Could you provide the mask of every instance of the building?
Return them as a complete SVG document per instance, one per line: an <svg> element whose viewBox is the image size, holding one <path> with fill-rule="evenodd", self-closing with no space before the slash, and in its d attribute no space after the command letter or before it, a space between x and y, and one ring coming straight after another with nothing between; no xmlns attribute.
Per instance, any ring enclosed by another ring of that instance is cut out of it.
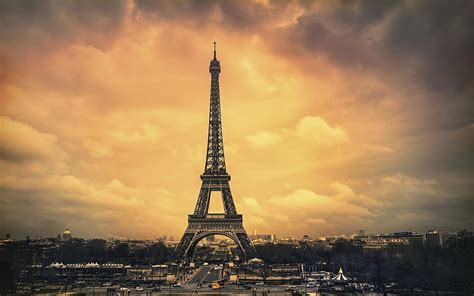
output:
<svg viewBox="0 0 474 296"><path fill-rule="evenodd" d="M456 241L458 237L457 233L446 232L442 232L441 234L440 232L441 238L441 246L443 247L450 246L448 245Z"/></svg>
<svg viewBox="0 0 474 296"><path fill-rule="evenodd" d="M394 237L390 235L374 235L366 239L364 245L363 243L363 248L366 250L370 250L385 249L390 246L405 246L410 244L406 238L398 237Z"/></svg>
<svg viewBox="0 0 474 296"><path fill-rule="evenodd" d="M256 229L253 229L252 232L253 233L249 235L250 240L255 244L259 244L270 243L274 242L276 238L274 234L257 234L257 233Z"/></svg>
<svg viewBox="0 0 474 296"><path fill-rule="evenodd" d="M393 237L398 238L402 238L407 240L410 245L422 245L423 243L423 235L419 233L407 232L395 232L394 234L393 232Z"/></svg>
<svg viewBox="0 0 474 296"><path fill-rule="evenodd" d="M70 241L72 239L72 235L70 230L68 229L66 229L63 234L63 241Z"/></svg>
<svg viewBox="0 0 474 296"><path fill-rule="evenodd" d="M317 246L321 248L326 249L330 248L330 245L328 241L324 238L319 238L319 239L313 242L315 246Z"/></svg>
<svg viewBox="0 0 474 296"><path fill-rule="evenodd" d="M432 248L441 247L445 247L457 240L459 234L455 233L446 231L441 232L436 230L429 230L425 235L425 243L427 247Z"/></svg>
<svg viewBox="0 0 474 296"><path fill-rule="evenodd" d="M438 231L434 230L429 230L425 235L425 243L427 247L432 248L442 247L442 244L441 235Z"/></svg>
<svg viewBox="0 0 474 296"><path fill-rule="evenodd" d="M251 234L253 235L249 235L249 237L254 244L258 244L271 243L275 241L275 235L271 234Z"/></svg>
<svg viewBox="0 0 474 296"><path fill-rule="evenodd" d="M382 249L386 248L391 245L396 245L400 246L407 245L423 245L423 235L421 234L410 232L394 232L396 233L391 233L372 235L368 235L358 236L354 237L354 241L357 245L361 245L363 248L368 250L373 249Z"/></svg>

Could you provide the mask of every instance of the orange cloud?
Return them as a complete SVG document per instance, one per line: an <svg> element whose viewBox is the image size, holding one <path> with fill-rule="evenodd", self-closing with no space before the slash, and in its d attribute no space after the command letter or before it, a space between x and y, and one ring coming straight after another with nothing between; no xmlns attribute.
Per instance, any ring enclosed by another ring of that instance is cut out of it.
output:
<svg viewBox="0 0 474 296"><path fill-rule="evenodd" d="M218 41L218 57L222 64L221 97L225 150L234 198L248 228L280 235L320 235L352 232L360 227L371 231L422 230L435 227L473 227L471 189L472 161L472 102L470 92L470 55L463 54L472 46L470 30L426 32L427 28L435 30L438 26L417 26L417 13L423 12L428 23L434 23L438 5L386 3L371 9L363 8L368 4L269 2L192 1L186 2L132 0L107 3L62 3L46 1L32 5L11 2L0 4L0 16L6 23L0 30L0 59L3 71L0 76L0 231L19 237L33 234L55 235L67 226L80 236L115 236L141 238L183 234L187 215L194 210L204 164L209 102L209 68L212 41ZM454 4L442 22L464 24L466 9L459 10Z"/></svg>

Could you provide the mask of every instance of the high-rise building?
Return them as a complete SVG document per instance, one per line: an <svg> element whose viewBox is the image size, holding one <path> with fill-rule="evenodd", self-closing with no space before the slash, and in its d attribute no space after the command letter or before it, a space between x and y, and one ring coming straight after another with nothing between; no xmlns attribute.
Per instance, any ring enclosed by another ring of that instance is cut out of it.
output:
<svg viewBox="0 0 474 296"><path fill-rule="evenodd" d="M438 231L434 230L429 230L425 235L425 243L427 247L434 248L440 247L442 246L441 237L440 233Z"/></svg>

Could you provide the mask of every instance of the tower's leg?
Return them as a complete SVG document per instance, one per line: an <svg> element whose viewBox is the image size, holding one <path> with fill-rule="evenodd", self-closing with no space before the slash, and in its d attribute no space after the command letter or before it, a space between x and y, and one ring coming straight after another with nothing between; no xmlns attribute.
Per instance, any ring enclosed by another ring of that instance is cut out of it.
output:
<svg viewBox="0 0 474 296"><path fill-rule="evenodd" d="M247 261L254 258L258 258L258 254L254 246L242 226L241 222L237 222L237 224L231 225L231 223L223 221L219 223L205 223L201 224L201 230L194 232L189 230L189 226L183 236L180 242L176 248L173 256L176 261L186 262L191 255L198 242L207 236L212 235L223 235L235 241L241 250L244 260Z"/></svg>
<svg viewBox="0 0 474 296"><path fill-rule="evenodd" d="M188 249L192 242L195 235L196 234L192 233L185 232L174 252L173 257L174 261L180 261L178 260L184 261L187 259L186 256L186 250Z"/></svg>
<svg viewBox="0 0 474 296"><path fill-rule="evenodd" d="M254 246L250 240L246 232L242 232L240 233L236 233L236 235L243 249L246 258L244 259L247 261L254 258L258 258L258 254Z"/></svg>

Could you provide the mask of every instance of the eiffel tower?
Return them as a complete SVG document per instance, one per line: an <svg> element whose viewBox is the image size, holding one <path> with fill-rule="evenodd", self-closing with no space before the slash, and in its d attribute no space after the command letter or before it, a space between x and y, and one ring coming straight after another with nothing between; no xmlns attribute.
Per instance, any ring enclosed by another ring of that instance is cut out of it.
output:
<svg viewBox="0 0 474 296"><path fill-rule="evenodd" d="M221 71L220 63L216 57L216 44L214 41L214 56L210 63L209 69L211 76L210 105L208 136L207 153L204 172L201 176L202 183L194 213L188 216L188 226L180 242L176 248L174 253L175 259L187 262L192 256L197 243L204 238L211 235L223 235L235 241L242 253L245 261L257 257L257 253L244 228L242 215L237 213L232 196L229 183L231 178L226 169L224 154L224 148L222 130L219 83L219 75ZM221 192L224 209L225 213L217 214L209 214L209 208L211 191L217 191Z"/></svg>

